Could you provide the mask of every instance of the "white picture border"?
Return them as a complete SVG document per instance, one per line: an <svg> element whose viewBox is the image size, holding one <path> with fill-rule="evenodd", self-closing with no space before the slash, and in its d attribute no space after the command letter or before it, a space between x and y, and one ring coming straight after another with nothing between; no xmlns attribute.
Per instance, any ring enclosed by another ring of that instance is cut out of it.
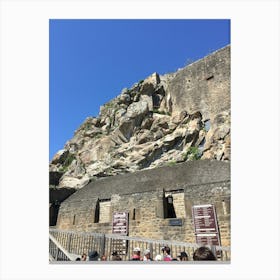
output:
<svg viewBox="0 0 280 280"><path fill-rule="evenodd" d="M1 209L0 279L7 279L150 279L279 279L279 124L279 4L278 0L248 1L184 1L180 0L166 1L118 1L100 1L6 0L0 0L1 35L1 167ZM230 265L188 265L184 266L156 265L151 266L123 265L49 265L48 259L48 147L49 81L48 77L49 51L49 19L76 18L161 18L202 19L216 18L231 19L232 89L232 210L232 260Z"/></svg>

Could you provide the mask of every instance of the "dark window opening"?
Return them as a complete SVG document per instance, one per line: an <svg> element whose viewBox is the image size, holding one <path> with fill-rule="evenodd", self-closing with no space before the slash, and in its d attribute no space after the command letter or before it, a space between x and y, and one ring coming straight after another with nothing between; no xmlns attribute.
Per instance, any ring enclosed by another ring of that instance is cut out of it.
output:
<svg viewBox="0 0 280 280"><path fill-rule="evenodd" d="M163 200L164 208L164 218L176 218L176 214L175 209L173 203L173 199L172 195L168 195L168 196L163 198L164 202Z"/></svg>
<svg viewBox="0 0 280 280"><path fill-rule="evenodd" d="M55 226L57 222L58 214L60 206L60 203L58 201L54 201L56 202L52 203L49 209L49 225L51 226Z"/></svg>
<svg viewBox="0 0 280 280"><path fill-rule="evenodd" d="M170 193L173 194L180 193L184 193L184 189L175 189L177 190L172 190L168 191L169 195Z"/></svg>
<svg viewBox="0 0 280 280"><path fill-rule="evenodd" d="M133 212L132 220L136 220L136 209L134 207Z"/></svg>
<svg viewBox="0 0 280 280"><path fill-rule="evenodd" d="M99 203L102 202L112 201L111 200L110 198L106 199L99 199Z"/></svg>
<svg viewBox="0 0 280 280"><path fill-rule="evenodd" d="M214 75L211 75L206 78L207 81L214 78Z"/></svg>
<svg viewBox="0 0 280 280"><path fill-rule="evenodd" d="M73 225L75 225L76 215L74 215L73 220Z"/></svg>
<svg viewBox="0 0 280 280"><path fill-rule="evenodd" d="M98 223L99 222L100 210L100 205L99 200L98 198L95 209L94 223Z"/></svg>

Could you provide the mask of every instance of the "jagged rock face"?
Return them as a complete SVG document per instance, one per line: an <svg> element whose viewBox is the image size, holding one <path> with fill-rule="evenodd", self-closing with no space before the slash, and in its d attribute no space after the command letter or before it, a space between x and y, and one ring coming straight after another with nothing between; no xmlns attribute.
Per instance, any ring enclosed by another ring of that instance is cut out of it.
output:
<svg viewBox="0 0 280 280"><path fill-rule="evenodd" d="M229 89L230 81L230 48L229 46L176 72L162 76L155 73L144 80L135 84L129 89L125 88L117 97L101 107L99 117L88 117L77 131L72 139L67 142L64 148L56 154L50 164L50 170L51 174L62 173L58 187L82 188L90 179L136 171L142 169L158 167L164 165L172 165L178 162L202 159L230 160L230 93Z"/></svg>

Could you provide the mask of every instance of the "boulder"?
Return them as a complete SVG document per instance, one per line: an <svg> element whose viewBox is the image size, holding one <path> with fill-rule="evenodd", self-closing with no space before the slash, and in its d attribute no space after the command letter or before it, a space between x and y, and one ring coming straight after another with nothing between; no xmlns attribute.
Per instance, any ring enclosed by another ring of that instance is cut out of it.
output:
<svg viewBox="0 0 280 280"><path fill-rule="evenodd" d="M152 94L148 95L145 94L141 94L139 99L140 101L145 102L148 104L148 111L153 111L154 106L153 103L153 99ZM151 91L152 93L154 89L152 89Z"/></svg>
<svg viewBox="0 0 280 280"><path fill-rule="evenodd" d="M159 77L158 73L155 72L152 74L143 81L142 85L150 84L154 86L154 87L158 84L160 83L160 75Z"/></svg>
<svg viewBox="0 0 280 280"><path fill-rule="evenodd" d="M166 115L165 115L154 113L153 115L154 119L153 123L150 129L151 129L151 131L155 132L159 129L161 128L168 129L169 127L170 120L170 116Z"/></svg>
<svg viewBox="0 0 280 280"><path fill-rule="evenodd" d="M123 118L118 128L117 129L117 133L121 140L124 140L125 138L125 142L129 141L133 134L135 127L135 123L136 123L135 119L125 118ZM140 120L139 118L138 120Z"/></svg>
<svg viewBox="0 0 280 280"><path fill-rule="evenodd" d="M181 111L177 112L174 112L172 115L171 122L178 125L179 124L185 119L187 115L188 115L186 111Z"/></svg>
<svg viewBox="0 0 280 280"><path fill-rule="evenodd" d="M135 126L140 126L144 117L148 114L149 110L148 103L145 101L138 101L140 102L135 102L130 105L127 109L126 118L133 119L134 121Z"/></svg>
<svg viewBox="0 0 280 280"><path fill-rule="evenodd" d="M80 179L73 177L67 176L63 176L63 177L60 182L59 187L60 188L72 188L77 189L81 188L86 185L89 181L89 178L86 176L81 179Z"/></svg>
<svg viewBox="0 0 280 280"><path fill-rule="evenodd" d="M93 161L104 160L110 157L110 151L114 148L116 144L115 143L109 136L105 136L105 137L99 139L94 142L94 148L86 150L85 150L80 154L80 158L82 162L82 163L87 165Z"/></svg>
<svg viewBox="0 0 280 280"><path fill-rule="evenodd" d="M142 144L148 142L153 141L154 137L153 133L151 132L153 131L147 130L143 130L142 132L137 135L138 141L137 139L137 144Z"/></svg>
<svg viewBox="0 0 280 280"><path fill-rule="evenodd" d="M118 104L126 104L126 105L130 104L131 100L131 96L127 93L122 93L118 98Z"/></svg>
<svg viewBox="0 0 280 280"><path fill-rule="evenodd" d="M153 123L154 119L152 117L148 117L146 118L142 121L141 128L144 129L150 129Z"/></svg>

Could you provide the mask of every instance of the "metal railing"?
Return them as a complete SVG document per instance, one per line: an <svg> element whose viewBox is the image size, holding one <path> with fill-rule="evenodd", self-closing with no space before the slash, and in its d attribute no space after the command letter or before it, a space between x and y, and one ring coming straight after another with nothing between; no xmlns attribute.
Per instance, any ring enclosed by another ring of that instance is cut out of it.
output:
<svg viewBox="0 0 280 280"><path fill-rule="evenodd" d="M194 252L200 245L195 243L191 243L167 240L158 240L136 237L132 237L113 234L90 233L60 230L56 229L50 229L49 231L51 236L53 236L65 251L73 255L81 255L84 253L88 254L89 252L94 250L98 252L100 256L105 255L107 256L107 260L112 260L112 252L116 250L124 261L129 261L133 253L133 248L138 247L143 251L149 249L151 253L151 257L154 259L156 255L162 254L161 248L168 245L171 250L171 256L175 257L184 251L188 254L190 260L191 260ZM209 246L216 256L219 261L230 261L230 247L216 246Z"/></svg>
<svg viewBox="0 0 280 280"><path fill-rule="evenodd" d="M49 234L49 260L50 262L57 261L72 261L76 260L75 255L70 254L61 245L52 235L53 234Z"/></svg>

